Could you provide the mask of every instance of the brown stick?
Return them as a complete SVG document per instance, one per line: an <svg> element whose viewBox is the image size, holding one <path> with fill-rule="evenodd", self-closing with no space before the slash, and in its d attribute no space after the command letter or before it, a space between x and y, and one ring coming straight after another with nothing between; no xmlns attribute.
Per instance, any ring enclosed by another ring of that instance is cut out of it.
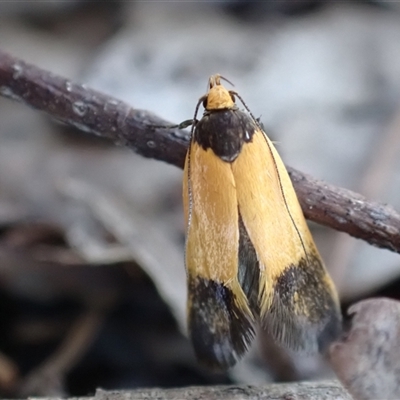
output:
<svg viewBox="0 0 400 400"><path fill-rule="evenodd" d="M352 398L340 384L338 381L333 381L307 382L303 382L280 384L269 384L261 387L245 385L229 386L205 386L165 389L158 388L129 390L123 391L109 391L98 389L93 397L83 397L75 398L75 400L140 400L144 399L151 400L159 399L170 400L195 399L202 400L298 400L304 399L311 400L351 400ZM54 397L42 397L42 400L54 400Z"/></svg>
<svg viewBox="0 0 400 400"><path fill-rule="evenodd" d="M279 384L268 384L264 386L237 385L227 386L198 386L178 388L156 388L110 391L99 389L98 388L94 396L86 397L82 397L66 398L66 400L141 400L145 399L150 400L179 400L186 399L209 400L315 400L352 400L352 398L336 379L331 381L302 382ZM56 400L60 397L54 396L41 397L41 400Z"/></svg>
<svg viewBox="0 0 400 400"><path fill-rule="evenodd" d="M23 102L83 131L111 139L116 143L124 145L145 157L161 160L182 168L188 144L188 133L178 129L157 129L150 126L170 125L170 123L147 111L134 109L125 103L112 97L77 84L31 65L0 51L0 94L11 99ZM349 234L376 246L400 252L400 215L391 207L380 203L368 201L361 195L320 181L288 167L296 191L306 217L311 220Z"/></svg>
<svg viewBox="0 0 400 400"><path fill-rule="evenodd" d="M348 314L351 318L347 327L348 329L342 337L331 345L329 351L331 364L335 372L342 383L352 395L355 400L400 399L400 301L384 298L375 298L361 301L351 306L348 310Z"/></svg>
<svg viewBox="0 0 400 400"><path fill-rule="evenodd" d="M174 389L141 389L130 391L106 391L98 389L93 400L121 400L126 399L133 400L146 399L151 400L155 399L176 400L187 399L210 400L285 400L293 399L324 400L331 400L336 399L351 400L351 396L346 391L337 381L326 381L324 382L303 382L284 384L271 384L263 386L219 386L189 387Z"/></svg>
<svg viewBox="0 0 400 400"><path fill-rule="evenodd" d="M61 382L67 373L76 363L81 358L95 338L102 324L104 318L102 310L91 309L77 320L66 336L58 349L47 359L28 374L21 383L21 386L18 391L21 396L29 395L33 393L40 396L45 392L58 392L61 388Z"/></svg>

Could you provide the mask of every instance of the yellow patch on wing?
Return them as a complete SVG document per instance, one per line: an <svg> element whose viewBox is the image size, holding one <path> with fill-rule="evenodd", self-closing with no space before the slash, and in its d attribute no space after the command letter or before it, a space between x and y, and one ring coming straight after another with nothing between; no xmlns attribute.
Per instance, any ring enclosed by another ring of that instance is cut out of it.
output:
<svg viewBox="0 0 400 400"><path fill-rule="evenodd" d="M246 297L237 279L238 269L239 236L238 215L238 207L235 182L230 164L223 161L213 153L211 149L205 150L196 143L192 141L185 165L183 191L185 216L188 227L186 238L186 252L185 259L187 271L190 276L204 278L223 284L232 290L236 302L245 313L251 315Z"/></svg>
<svg viewBox="0 0 400 400"><path fill-rule="evenodd" d="M261 275L260 280L261 299L260 303L262 316L266 314L273 300L274 286L287 267L299 265L301 260L310 255L319 259L318 253L306 223L289 176L283 163L271 142L264 133L257 129L253 136L252 142L246 143L238 157L232 164L232 169L236 186L237 201L244 225L257 254L260 264ZM330 287L331 285L330 278L326 276Z"/></svg>

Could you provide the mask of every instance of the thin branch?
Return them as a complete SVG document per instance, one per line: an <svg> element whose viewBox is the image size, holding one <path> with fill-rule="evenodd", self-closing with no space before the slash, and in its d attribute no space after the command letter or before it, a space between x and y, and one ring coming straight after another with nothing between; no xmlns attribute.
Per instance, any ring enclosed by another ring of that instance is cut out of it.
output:
<svg viewBox="0 0 400 400"><path fill-rule="evenodd" d="M153 125L161 126L171 124L152 113L132 108L127 104L115 98L80 85L24 62L0 51L0 95L22 102L34 108L45 112L55 119L76 127L82 131L110 139L116 143L130 148L145 157L158 159L182 168L188 142L188 133L177 129L155 129L148 127Z"/></svg>
<svg viewBox="0 0 400 400"><path fill-rule="evenodd" d="M209 400L299 400L303 399L312 400L353 400L350 395L336 379L329 381L282 383L269 384L262 386L238 385L224 386L192 386L180 388L142 388L130 390L119 390L109 391L101 389L97 389L94 396L84 397L64 398L67 400L158 400L179 400L186 399ZM59 400L57 396L42 397L41 400Z"/></svg>
<svg viewBox="0 0 400 400"><path fill-rule="evenodd" d="M206 400L285 400L293 399L324 400L342 399L343 400L351 400L351 397L338 381L333 381L309 382L303 382L279 384L270 384L263 386L238 385L236 386L213 386L191 387L168 389L160 389L156 388L146 389L140 389L129 391L107 391L100 389L97 390L95 396L91 400L136 400L143 399L154 400L158 399L173 400L191 399Z"/></svg>
<svg viewBox="0 0 400 400"><path fill-rule="evenodd" d="M146 272L152 279L161 295L166 301L177 320L183 332L186 332L186 290L176 290L177 286L183 289L186 285L186 277L181 252L179 246L174 246L168 236L160 232L160 227L155 227L151 221L143 222L141 214L125 209L124 204L111 196L101 192L97 188L82 181L69 179L63 182L60 191L66 196L84 204L89 207L93 216L116 238L118 243L124 245L131 256Z"/></svg>
<svg viewBox="0 0 400 400"><path fill-rule="evenodd" d="M286 383L278 383L261 386L240 385L222 386L195 386L180 388L152 388L112 391L108 391L101 389L97 389L95 395L90 397L66 398L66 400L141 400L145 399L150 400L179 400L186 399L209 400L296 400L304 399L311 400L352 400L352 398L336 379L331 381L306 382ZM55 397L42 397L41 400L55 400Z"/></svg>
<svg viewBox="0 0 400 400"><path fill-rule="evenodd" d="M400 301L384 298L374 298L361 301L351 306L348 310L349 319L346 333L337 341L330 346L329 352L331 364L333 369L344 386L351 394L355 400L396 399L400 399Z"/></svg>
<svg viewBox="0 0 400 400"><path fill-rule="evenodd" d="M364 161L366 165L361 181L358 185L359 191L371 198L377 198L383 194L385 189L393 178L393 174L400 150L400 138L399 134L400 126L400 110L397 110L388 126L376 140L368 160ZM332 244L331 249L332 259L329 264L332 277L337 287L342 287L342 283L346 276L347 269L349 268L355 253L359 247L360 243L350 239L349 236L337 234L335 239Z"/></svg>
<svg viewBox="0 0 400 400"><path fill-rule="evenodd" d="M182 168L188 144L188 133L178 129L157 129L150 126L169 125L170 123L147 111L134 109L127 104L119 100L45 71L0 51L0 94L45 112L54 118L73 126L83 131L101 136L128 147L145 157L161 160ZM378 247L386 248L400 253L400 215L391 207L380 203L368 201L361 195L320 181L288 167L294 185L305 215L309 219L364 240Z"/></svg>
<svg viewBox="0 0 400 400"><path fill-rule="evenodd" d="M68 333L59 347L50 357L28 374L23 381L19 390L19 394L23 396L31 394L41 395L50 391L56 393L62 390L62 381L66 375L70 370L82 357L94 340L103 323L104 318L103 311L93 309L88 311L76 321Z"/></svg>

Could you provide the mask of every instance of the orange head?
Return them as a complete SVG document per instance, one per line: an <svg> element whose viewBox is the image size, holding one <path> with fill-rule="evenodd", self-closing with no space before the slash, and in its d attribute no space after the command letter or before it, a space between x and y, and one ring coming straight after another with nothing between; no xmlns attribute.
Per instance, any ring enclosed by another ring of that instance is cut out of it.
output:
<svg viewBox="0 0 400 400"><path fill-rule="evenodd" d="M221 78L227 80L218 74L216 75L212 75L209 79L209 90L205 101L205 105L206 110L230 109L234 107L235 103L233 95L221 84Z"/></svg>

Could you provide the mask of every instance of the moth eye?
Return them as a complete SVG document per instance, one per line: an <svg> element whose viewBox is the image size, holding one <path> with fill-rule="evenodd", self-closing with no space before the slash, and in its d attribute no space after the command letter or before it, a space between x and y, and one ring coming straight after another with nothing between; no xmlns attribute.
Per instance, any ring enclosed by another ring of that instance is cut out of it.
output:
<svg viewBox="0 0 400 400"><path fill-rule="evenodd" d="M236 102L235 97L233 94L234 93L230 93L231 98L234 103Z"/></svg>
<svg viewBox="0 0 400 400"><path fill-rule="evenodd" d="M202 103L204 108L208 107L207 106L207 102L208 98L206 98L202 101L204 102Z"/></svg>

